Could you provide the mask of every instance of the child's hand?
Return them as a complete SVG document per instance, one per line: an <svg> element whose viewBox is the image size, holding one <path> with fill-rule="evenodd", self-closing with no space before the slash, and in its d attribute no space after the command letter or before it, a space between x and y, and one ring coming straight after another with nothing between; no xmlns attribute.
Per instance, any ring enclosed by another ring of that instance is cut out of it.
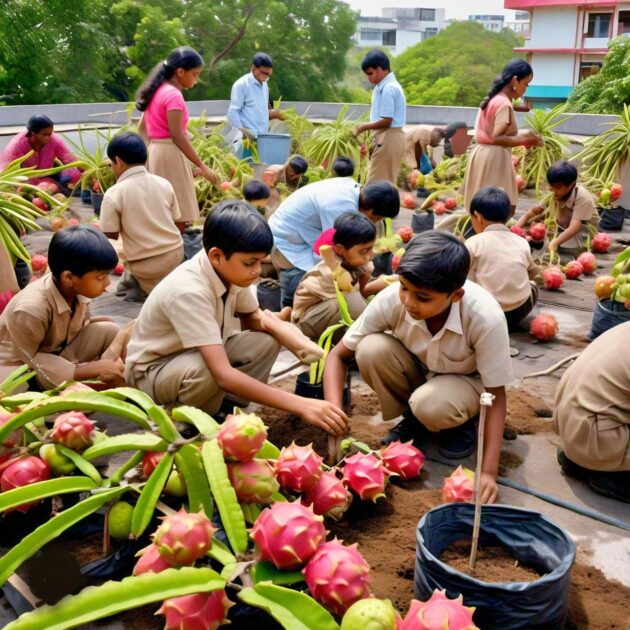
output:
<svg viewBox="0 0 630 630"><path fill-rule="evenodd" d="M555 254L556 253L559 246L557 239L554 239L549 243L548 250L551 254Z"/></svg>
<svg viewBox="0 0 630 630"><path fill-rule="evenodd" d="M101 360L101 370L98 376L99 380L113 387L125 386L126 384L124 376L125 366L121 358L114 360Z"/></svg>
<svg viewBox="0 0 630 630"><path fill-rule="evenodd" d="M498 488L495 476L489 473L482 472L479 483L479 490L481 498L481 503L486 504L490 504L496 501L498 494Z"/></svg>
<svg viewBox="0 0 630 630"><path fill-rule="evenodd" d="M342 436L347 434L349 428L347 416L343 411L331 403L326 401L305 398L303 411L299 415L305 423L318 427L330 434L338 436Z"/></svg>

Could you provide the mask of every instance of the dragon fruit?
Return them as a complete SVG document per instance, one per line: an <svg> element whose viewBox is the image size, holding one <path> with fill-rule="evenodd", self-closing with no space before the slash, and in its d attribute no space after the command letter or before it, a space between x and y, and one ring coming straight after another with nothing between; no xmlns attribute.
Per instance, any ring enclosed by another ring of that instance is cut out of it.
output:
<svg viewBox="0 0 630 630"><path fill-rule="evenodd" d="M451 475L444 480L442 494L442 499L444 503L459 502L466 502L472 500L474 491L474 472L459 465Z"/></svg>
<svg viewBox="0 0 630 630"><path fill-rule="evenodd" d="M585 274L589 275L594 273L597 267L597 261L595 257L592 253L588 252L584 252L578 256L577 260L582 266Z"/></svg>
<svg viewBox="0 0 630 630"><path fill-rule="evenodd" d="M620 199L623 195L623 189L621 185L619 184L613 184L610 188L610 197L611 201L616 201Z"/></svg>
<svg viewBox="0 0 630 630"><path fill-rule="evenodd" d="M160 553L156 545L155 544L151 544L139 551L136 555L139 559L134 566L132 574L135 576L150 572L158 573L172 567Z"/></svg>
<svg viewBox="0 0 630 630"><path fill-rule="evenodd" d="M526 186L526 182L524 178L522 176L518 175L515 178L518 191L520 192L524 190Z"/></svg>
<svg viewBox="0 0 630 630"><path fill-rule="evenodd" d="M547 229L545 224L541 222L535 223L529 228L529 233L533 240L539 242L545 240L547 233Z"/></svg>
<svg viewBox="0 0 630 630"><path fill-rule="evenodd" d="M316 485L305 494L303 501L306 505L312 505L314 513L319 515L328 516L334 519L339 519L345 512L348 508L352 500L352 496L347 490L339 478L331 471L327 471L322 473Z"/></svg>
<svg viewBox="0 0 630 630"><path fill-rule="evenodd" d="M612 240L609 234L605 233L598 233L592 238L591 245L594 252L601 253L606 253L610 247Z"/></svg>
<svg viewBox="0 0 630 630"><path fill-rule="evenodd" d="M218 590L207 593L198 593L165 600L156 614L165 615L166 619L164 630L215 630L220 626L229 622L227 618L227 612L234 604L228 598L225 590Z"/></svg>
<svg viewBox="0 0 630 630"><path fill-rule="evenodd" d="M454 197L449 197L445 199L444 204L446 209L449 210L454 210L457 206L457 201Z"/></svg>
<svg viewBox="0 0 630 630"><path fill-rule="evenodd" d="M432 208L434 213L438 215L441 215L447 212L447 208L444 202L443 202L438 201L433 204Z"/></svg>
<svg viewBox="0 0 630 630"><path fill-rule="evenodd" d="M292 442L290 446L282 449L275 465L276 477L283 489L295 492L301 492L309 490L315 486L322 473L321 466L323 459L313 449L311 444L304 446L299 446Z"/></svg>
<svg viewBox="0 0 630 630"><path fill-rule="evenodd" d="M23 429L17 429L9 434L4 441L0 446L4 446L6 448L13 448L17 444L21 442L23 435ZM2 426L12 418L13 418L15 414L9 412L3 408L0 407L0 427Z"/></svg>
<svg viewBox="0 0 630 630"><path fill-rule="evenodd" d="M546 341L554 337L558 330L558 324L556 319L551 314L545 313L541 313L535 317L531 324L530 329L531 334L540 341Z"/></svg>
<svg viewBox="0 0 630 630"><path fill-rule="evenodd" d="M341 624L340 630L400 630L402 627L402 620L393 605L389 599L383 600L372 597L359 600L350 606L344 615Z"/></svg>
<svg viewBox="0 0 630 630"><path fill-rule="evenodd" d="M414 234L411 226L406 225L398 229L398 234L401 238L403 243L406 243L410 241Z"/></svg>
<svg viewBox="0 0 630 630"><path fill-rule="evenodd" d="M31 266L33 273L43 273L46 269L48 265L48 260L46 256L40 254L36 254L31 257Z"/></svg>
<svg viewBox="0 0 630 630"><path fill-rule="evenodd" d="M153 535L153 541L162 557L172 566L190 566L200 557L206 554L212 545L212 538L216 530L203 512L195 513L188 513L182 508L177 513L164 517L162 523Z"/></svg>
<svg viewBox="0 0 630 630"><path fill-rule="evenodd" d="M290 503L278 502L262 511L251 530L251 536L257 546L259 559L271 562L279 569L294 569L305 563L314 553L326 535L322 517L303 505L298 501Z"/></svg>
<svg viewBox="0 0 630 630"><path fill-rule="evenodd" d="M463 605L463 599L462 595L455 599L448 599L445 590L435 589L428 601L422 602L413 599L409 611L403 622L402 630L480 630L473 622L474 607L467 607Z"/></svg>
<svg viewBox="0 0 630 630"><path fill-rule="evenodd" d="M47 480L50 478L50 470L48 464L40 458L33 456L23 457L18 459L5 468L0 479L0 489L3 492L16 488ZM14 509L24 513L40 502L38 501L22 504Z"/></svg>
<svg viewBox="0 0 630 630"><path fill-rule="evenodd" d="M58 394L58 396L63 397L75 392L80 392L84 391L89 392L94 392L95 390L91 387L81 382L74 382L67 386L62 390Z"/></svg>
<svg viewBox="0 0 630 630"><path fill-rule="evenodd" d="M357 545L346 546L336 539L321 545L307 564L303 571L307 585L312 597L336 615L342 616L350 606L359 600L369 597L370 571L369 565L357 549Z"/></svg>
<svg viewBox="0 0 630 630"><path fill-rule="evenodd" d="M399 475L403 479L411 479L419 476L419 474L425 460L424 454L418 449L412 445L412 439L408 442L404 443L397 441L393 442L381 450L381 460L383 464L389 472Z"/></svg>
<svg viewBox="0 0 630 630"><path fill-rule="evenodd" d="M59 415L55 420L51 434L52 440L78 452L80 452L92 444L92 435L94 428L94 422L90 421L82 412L72 411Z"/></svg>
<svg viewBox="0 0 630 630"><path fill-rule="evenodd" d="M144 477L147 478L151 475L165 454L164 452L159 452L147 451L143 458L141 465L142 472Z"/></svg>
<svg viewBox="0 0 630 630"><path fill-rule="evenodd" d="M343 482L363 500L368 500L375 501L380 497L385 497L385 488L388 472L381 462L373 455L367 454L357 453L346 459L343 469Z"/></svg>
<svg viewBox="0 0 630 630"><path fill-rule="evenodd" d="M599 276L595 282L594 289L596 295L598 299L609 299L616 281L616 279L612 276L606 275L604 276Z"/></svg>
<svg viewBox="0 0 630 630"><path fill-rule="evenodd" d="M582 265L576 260L574 260L569 262L564 266L563 271L568 279L577 279L582 275L583 271Z"/></svg>
<svg viewBox="0 0 630 630"><path fill-rule="evenodd" d="M404 208L413 210L415 207L415 199L413 195L406 193L408 194L403 194L401 197L401 204Z"/></svg>
<svg viewBox="0 0 630 630"><path fill-rule="evenodd" d="M240 462L227 464L229 479L232 485L240 502L248 504L264 504L270 502L273 494L279 490L279 485L274 476L274 470L272 465L267 461L263 459L254 459L245 463Z"/></svg>
<svg viewBox="0 0 630 630"><path fill-rule="evenodd" d="M544 270L542 274L543 282L546 289L551 290L556 290L560 288L563 284L566 278L566 277L562 272L557 266L551 266Z"/></svg>
<svg viewBox="0 0 630 630"><path fill-rule="evenodd" d="M216 436L225 457L231 458L243 462L252 460L264 443L267 436L267 429L260 417L255 414L230 414L226 418Z"/></svg>
<svg viewBox="0 0 630 630"><path fill-rule="evenodd" d="M509 228L511 232L521 237L525 238L527 234L525 230L521 227L517 225L514 225Z"/></svg>

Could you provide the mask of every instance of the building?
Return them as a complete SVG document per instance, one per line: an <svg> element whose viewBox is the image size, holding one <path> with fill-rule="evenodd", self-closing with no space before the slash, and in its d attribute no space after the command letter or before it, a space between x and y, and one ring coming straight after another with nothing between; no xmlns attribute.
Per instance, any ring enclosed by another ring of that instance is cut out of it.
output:
<svg viewBox="0 0 630 630"><path fill-rule="evenodd" d="M359 16L357 24L357 29L353 37L355 44L361 47L384 47L390 50L393 55L398 55L408 48L439 32L446 27L445 9L421 8L383 8L381 17Z"/></svg>
<svg viewBox="0 0 630 630"><path fill-rule="evenodd" d="M504 26L504 19L505 19L503 15L468 15L468 21L476 22L482 24L486 30L499 33L503 30Z"/></svg>
<svg viewBox="0 0 630 630"><path fill-rule="evenodd" d="M516 11L515 16L513 20L509 20L504 23L504 26L518 34L520 34L527 38L529 36L530 26L530 16L528 11Z"/></svg>
<svg viewBox="0 0 630 630"><path fill-rule="evenodd" d="M525 53L534 70L534 78L527 91L526 98L529 104L535 107L549 107L566 100L576 85L585 78L599 71L606 53L608 42L619 35L630 35L630 1L592 0L577 2L565 0L504 0L505 9L527 10L530 15L530 29L524 47L516 48L514 52Z"/></svg>

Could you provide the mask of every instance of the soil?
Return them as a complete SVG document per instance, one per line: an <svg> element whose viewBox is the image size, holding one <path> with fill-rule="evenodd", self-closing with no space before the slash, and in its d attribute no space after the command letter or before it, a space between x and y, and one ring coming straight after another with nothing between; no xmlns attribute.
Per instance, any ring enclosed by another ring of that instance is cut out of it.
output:
<svg viewBox="0 0 630 630"><path fill-rule="evenodd" d="M518 389L514 389L507 392L508 408L506 427L513 429L519 434L523 435L553 432L551 415L552 411L550 407L546 405L544 400L538 390L534 396L528 392L524 385Z"/></svg>

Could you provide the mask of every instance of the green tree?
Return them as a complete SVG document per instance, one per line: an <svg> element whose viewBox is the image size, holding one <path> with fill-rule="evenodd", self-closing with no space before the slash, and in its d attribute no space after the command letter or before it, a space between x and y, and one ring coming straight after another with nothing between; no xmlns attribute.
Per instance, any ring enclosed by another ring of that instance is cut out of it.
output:
<svg viewBox="0 0 630 630"><path fill-rule="evenodd" d="M405 91L408 104L477 106L487 93L493 80L508 60L517 56L512 49L522 44L522 38L506 28L500 33L493 33L484 29L482 25L471 22L455 22L437 34L408 49L394 59L393 66L397 77Z"/></svg>
<svg viewBox="0 0 630 630"><path fill-rule="evenodd" d="M570 111L599 114L607 114L622 113L624 104L630 104L630 38L623 35L609 42L609 49L606 55L600 72L587 78L577 85L568 100Z"/></svg>

